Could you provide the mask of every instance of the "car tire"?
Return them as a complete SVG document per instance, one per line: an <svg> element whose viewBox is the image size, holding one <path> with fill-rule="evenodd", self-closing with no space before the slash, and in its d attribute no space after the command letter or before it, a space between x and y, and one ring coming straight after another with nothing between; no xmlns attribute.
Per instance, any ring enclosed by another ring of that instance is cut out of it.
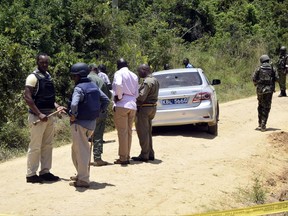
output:
<svg viewBox="0 0 288 216"><path fill-rule="evenodd" d="M216 124L215 125L211 125L211 127L208 123L208 133L213 135L216 136L218 135L218 129L219 113L219 103L217 102L216 120Z"/></svg>
<svg viewBox="0 0 288 216"><path fill-rule="evenodd" d="M216 125L209 126L208 124L208 133L216 136L218 135L218 123L214 124Z"/></svg>
<svg viewBox="0 0 288 216"><path fill-rule="evenodd" d="M217 123L219 121L219 117L220 113L219 108L219 104L217 100L217 116L216 114Z"/></svg>

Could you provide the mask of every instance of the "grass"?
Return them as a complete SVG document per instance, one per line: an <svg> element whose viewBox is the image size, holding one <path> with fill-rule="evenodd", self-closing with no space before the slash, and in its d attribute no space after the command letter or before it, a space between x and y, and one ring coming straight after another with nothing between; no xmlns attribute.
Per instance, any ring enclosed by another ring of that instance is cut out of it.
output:
<svg viewBox="0 0 288 216"><path fill-rule="evenodd" d="M267 197L266 196L268 192L266 188L264 186L262 182L263 181L260 181L259 177L255 177L252 181L252 185L248 187L244 188L239 188L239 198L238 196L239 201L243 203L247 203L247 201L250 203L260 204L264 204L266 200Z"/></svg>

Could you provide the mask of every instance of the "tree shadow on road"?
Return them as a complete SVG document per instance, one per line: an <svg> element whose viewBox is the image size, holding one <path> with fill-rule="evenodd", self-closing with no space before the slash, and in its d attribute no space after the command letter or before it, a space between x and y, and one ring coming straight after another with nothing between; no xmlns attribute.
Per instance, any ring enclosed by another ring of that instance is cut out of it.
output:
<svg viewBox="0 0 288 216"><path fill-rule="evenodd" d="M207 125L183 125L179 126L171 126L153 127L153 128L152 132L153 136L177 136L190 137L206 139L213 139L217 136L208 133L207 130Z"/></svg>

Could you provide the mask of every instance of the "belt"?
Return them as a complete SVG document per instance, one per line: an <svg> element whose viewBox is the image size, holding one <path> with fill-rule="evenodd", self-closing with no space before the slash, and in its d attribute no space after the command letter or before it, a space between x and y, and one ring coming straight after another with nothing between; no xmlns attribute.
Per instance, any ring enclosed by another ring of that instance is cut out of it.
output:
<svg viewBox="0 0 288 216"><path fill-rule="evenodd" d="M138 106L140 107L153 107L157 106L156 102L155 104L144 104Z"/></svg>

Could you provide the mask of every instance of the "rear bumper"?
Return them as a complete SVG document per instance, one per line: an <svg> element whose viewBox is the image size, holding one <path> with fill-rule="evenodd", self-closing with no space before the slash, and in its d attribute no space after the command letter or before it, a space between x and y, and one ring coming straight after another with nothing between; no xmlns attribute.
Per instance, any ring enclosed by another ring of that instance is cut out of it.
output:
<svg viewBox="0 0 288 216"><path fill-rule="evenodd" d="M152 126L164 126L183 125L191 124L204 123L209 123L209 125L212 125L217 123L216 117L212 106L207 106L203 107L177 109L173 109L157 110L155 117L152 122Z"/></svg>

